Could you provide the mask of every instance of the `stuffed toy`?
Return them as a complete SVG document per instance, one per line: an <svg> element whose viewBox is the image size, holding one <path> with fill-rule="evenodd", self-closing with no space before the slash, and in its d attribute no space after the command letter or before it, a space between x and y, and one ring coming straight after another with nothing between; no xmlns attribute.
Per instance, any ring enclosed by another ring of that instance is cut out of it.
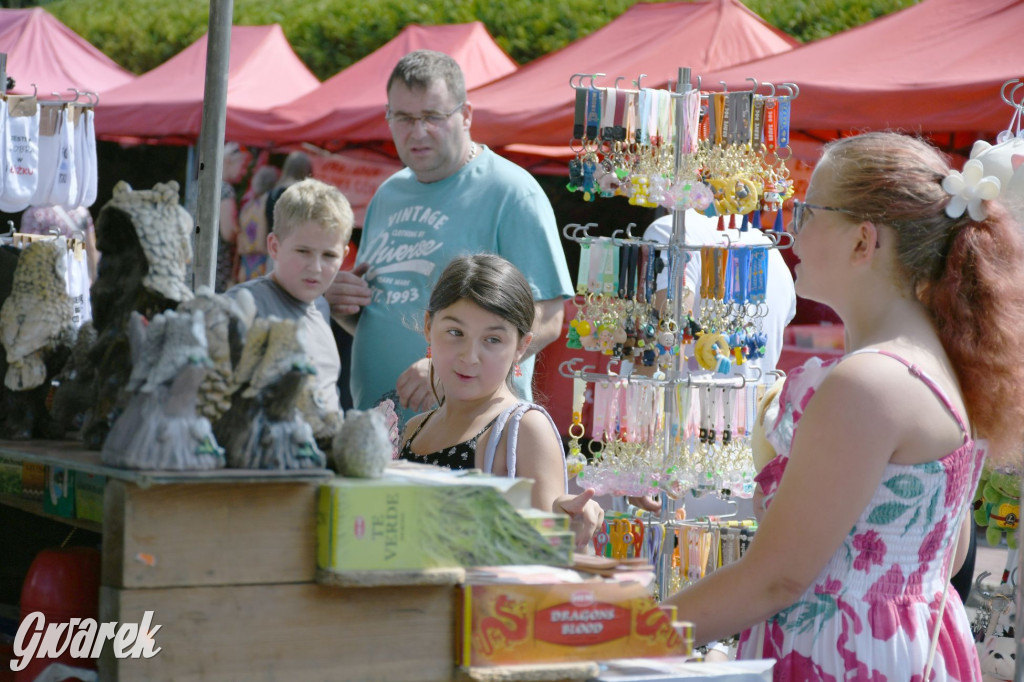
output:
<svg viewBox="0 0 1024 682"><path fill-rule="evenodd" d="M1020 518L1020 499L1021 481L1019 475L992 470L983 472L974 504L974 520L978 525L987 527L986 538L989 545L998 546L1005 531L1008 546L1014 550L1018 547L1016 532Z"/></svg>
<svg viewBox="0 0 1024 682"><path fill-rule="evenodd" d="M1014 136L993 146L984 140L977 140L971 150L970 160L979 160L983 167L983 175L997 177L1000 182L999 196L1013 213L1019 222L1024 222L1024 138Z"/></svg>
<svg viewBox="0 0 1024 682"><path fill-rule="evenodd" d="M990 636L982 643L976 644L981 665L983 682L1008 682L1014 679L1015 669L1015 659L1016 645L1014 637L998 636Z"/></svg>

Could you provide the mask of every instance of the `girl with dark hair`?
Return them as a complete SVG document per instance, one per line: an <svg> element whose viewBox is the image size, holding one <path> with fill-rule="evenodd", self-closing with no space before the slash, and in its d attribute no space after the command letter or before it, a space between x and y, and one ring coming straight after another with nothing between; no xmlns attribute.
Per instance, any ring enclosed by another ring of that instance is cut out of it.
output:
<svg viewBox="0 0 1024 682"><path fill-rule="evenodd" d="M923 141L897 133L870 133L829 143L813 174L805 202L795 201L792 224L797 294L832 307L845 324L846 356L825 364L815 358L788 376L780 397L778 419L766 429L777 455L756 477L767 507L754 540L745 556L667 599L694 623L698 641L715 640L744 629L737 654L742 658L775 658L775 680L976 680L982 675L963 604L949 582L969 544L971 502L985 456L1003 462L1020 459L1024 418L1024 364L1015 356L1024 332L1024 243L1020 232L989 188L973 186L978 178L952 171L938 151Z"/></svg>
<svg viewBox="0 0 1024 682"><path fill-rule="evenodd" d="M549 414L537 404L520 401L511 384L518 362L532 339L535 305L531 289L522 274L508 261L496 255L481 254L458 257L449 263L433 289L425 317L425 332L430 360L430 379L439 407L411 419L406 427L401 458L457 469L477 468L489 473L534 479L532 504L539 509L569 513L578 551L584 548L603 519L603 510L593 499L593 488L575 496L567 494L567 478L561 438Z"/></svg>

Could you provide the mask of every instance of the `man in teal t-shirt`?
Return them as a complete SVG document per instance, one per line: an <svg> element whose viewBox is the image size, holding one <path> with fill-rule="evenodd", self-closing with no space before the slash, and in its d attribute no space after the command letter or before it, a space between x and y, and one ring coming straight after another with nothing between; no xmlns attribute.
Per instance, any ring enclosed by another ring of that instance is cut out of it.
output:
<svg viewBox="0 0 1024 682"><path fill-rule="evenodd" d="M470 139L472 108L466 97L462 71L452 59L441 53L422 50L403 56L388 79L388 120L398 153L406 168L389 178L377 191L367 210L356 266L351 272L340 272L327 296L334 318L354 336L351 361L351 387L355 408L367 409L386 397L397 397L407 416L430 408L435 401L429 385L423 317L433 284L449 260L463 253L496 252L520 268L530 284L537 304L534 338L516 383L525 400L531 398L533 355L560 335L563 318L563 302L573 291L553 212L541 188L526 171Z"/></svg>

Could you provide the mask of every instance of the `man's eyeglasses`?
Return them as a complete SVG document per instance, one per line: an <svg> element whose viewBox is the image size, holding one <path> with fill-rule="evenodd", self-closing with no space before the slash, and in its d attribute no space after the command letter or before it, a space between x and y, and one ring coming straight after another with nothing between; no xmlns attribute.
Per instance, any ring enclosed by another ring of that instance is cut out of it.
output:
<svg viewBox="0 0 1024 682"><path fill-rule="evenodd" d="M464 102L457 105L454 109L447 113L435 112L428 112L418 116L414 116L403 113L392 114L389 108L385 119L393 126L397 128L410 129L414 127L417 122L422 122L425 128L433 130L438 128L444 124L450 117L462 109L466 103Z"/></svg>
<svg viewBox="0 0 1024 682"><path fill-rule="evenodd" d="M792 234L796 235L799 234L809 216L807 211L819 210L832 211L842 213L854 217L858 217L856 213L843 208L816 205L796 200L793 201L792 221Z"/></svg>

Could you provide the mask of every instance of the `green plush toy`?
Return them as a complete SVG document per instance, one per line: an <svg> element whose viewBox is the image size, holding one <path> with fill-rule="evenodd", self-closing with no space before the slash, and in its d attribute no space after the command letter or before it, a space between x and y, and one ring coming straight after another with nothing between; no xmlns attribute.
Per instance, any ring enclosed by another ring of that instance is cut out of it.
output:
<svg viewBox="0 0 1024 682"><path fill-rule="evenodd" d="M987 527L986 538L989 545L998 546L1005 531L1007 543L1010 548L1016 549L1018 545L1016 532L1020 518L1020 501L1021 481L1019 475L990 470L985 470L982 475L974 501L974 520L978 525Z"/></svg>

